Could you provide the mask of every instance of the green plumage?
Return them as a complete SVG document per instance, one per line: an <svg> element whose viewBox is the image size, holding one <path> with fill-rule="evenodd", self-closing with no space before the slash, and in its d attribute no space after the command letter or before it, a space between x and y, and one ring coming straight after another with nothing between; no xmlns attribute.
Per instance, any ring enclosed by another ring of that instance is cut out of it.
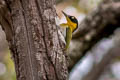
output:
<svg viewBox="0 0 120 80"><path fill-rule="evenodd" d="M66 45L65 50L67 50L69 48L70 42L72 38L72 31L69 26L68 28L67 26L66 31L66 38L65 36Z"/></svg>
<svg viewBox="0 0 120 80"><path fill-rule="evenodd" d="M65 50L67 50L69 48L70 42L72 38L72 33L76 30L78 26L78 22L76 18L73 16L68 15L62 11L62 12L65 16L67 21L67 23L60 24L61 26L66 28L66 36L65 39L66 43ZM67 26L68 27L66 27L66 26Z"/></svg>

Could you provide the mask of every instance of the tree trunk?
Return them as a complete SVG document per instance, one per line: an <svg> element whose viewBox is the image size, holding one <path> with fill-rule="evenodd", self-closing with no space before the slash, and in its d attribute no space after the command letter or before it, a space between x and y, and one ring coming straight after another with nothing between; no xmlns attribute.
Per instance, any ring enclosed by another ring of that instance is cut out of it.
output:
<svg viewBox="0 0 120 80"><path fill-rule="evenodd" d="M11 49L15 64L16 73L17 77L17 80L67 80L68 76L68 74L65 56L64 54L65 54L63 50L64 46L61 39L60 38L60 34L59 36L58 30L55 23L55 18L56 14L54 6L54 0L5 0L11 16L11 23L13 35L12 36L12 40L10 44L11 45L10 49Z"/></svg>

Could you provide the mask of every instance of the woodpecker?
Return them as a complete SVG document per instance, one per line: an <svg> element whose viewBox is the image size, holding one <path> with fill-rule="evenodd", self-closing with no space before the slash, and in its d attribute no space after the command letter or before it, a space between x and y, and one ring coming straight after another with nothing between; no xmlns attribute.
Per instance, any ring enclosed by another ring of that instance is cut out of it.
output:
<svg viewBox="0 0 120 80"><path fill-rule="evenodd" d="M66 18L67 22L68 23L64 23L60 24L61 27L65 27L66 29L66 35L65 39L66 43L65 49L66 51L69 47L70 42L72 38L72 34L78 27L78 21L74 16L68 15L64 12L62 10L62 12Z"/></svg>

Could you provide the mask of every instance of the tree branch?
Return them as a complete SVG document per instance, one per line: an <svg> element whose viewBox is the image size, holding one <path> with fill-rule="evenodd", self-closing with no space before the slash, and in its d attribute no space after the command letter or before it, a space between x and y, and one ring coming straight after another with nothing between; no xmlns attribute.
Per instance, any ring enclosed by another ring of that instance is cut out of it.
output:
<svg viewBox="0 0 120 80"><path fill-rule="evenodd" d="M98 8L86 17L83 21L79 26L81 26L77 30L73 35L73 39L71 43L75 45L72 45L69 52L69 56L71 57L71 61L72 60L69 68L71 69L76 63L79 60L85 55L87 51L91 49L98 41L105 37L107 37L111 35L114 31L116 29L120 26L120 10L119 12L120 6L120 1L114 0L109 0L102 2Z"/></svg>
<svg viewBox="0 0 120 80"><path fill-rule="evenodd" d="M11 20L11 16L8 8L4 0L0 0L0 24L2 25L2 29L5 31L7 40L10 41L11 41L13 33L12 32L12 31L11 22L12 24Z"/></svg>
<svg viewBox="0 0 120 80"><path fill-rule="evenodd" d="M96 64L91 70L84 78L83 80L98 80L101 75L104 71L106 67L110 64L112 60L119 57L120 56L119 51L120 53L120 40L119 43L109 50L104 56L100 63Z"/></svg>

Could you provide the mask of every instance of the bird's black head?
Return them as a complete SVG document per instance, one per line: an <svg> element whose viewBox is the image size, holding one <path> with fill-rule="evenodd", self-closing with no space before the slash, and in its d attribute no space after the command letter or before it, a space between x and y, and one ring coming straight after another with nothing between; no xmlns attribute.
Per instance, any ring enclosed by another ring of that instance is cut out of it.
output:
<svg viewBox="0 0 120 80"><path fill-rule="evenodd" d="M67 17L73 22L78 24L78 20L73 16L68 15L64 12L62 11L63 14Z"/></svg>
<svg viewBox="0 0 120 80"><path fill-rule="evenodd" d="M73 22L77 24L78 24L78 20L73 16L69 16L68 14L69 19Z"/></svg>
<svg viewBox="0 0 120 80"><path fill-rule="evenodd" d="M67 20L67 24L68 22L71 26L72 24L73 29L73 33L78 27L78 20L73 16L68 15L62 11L62 12L65 16Z"/></svg>

